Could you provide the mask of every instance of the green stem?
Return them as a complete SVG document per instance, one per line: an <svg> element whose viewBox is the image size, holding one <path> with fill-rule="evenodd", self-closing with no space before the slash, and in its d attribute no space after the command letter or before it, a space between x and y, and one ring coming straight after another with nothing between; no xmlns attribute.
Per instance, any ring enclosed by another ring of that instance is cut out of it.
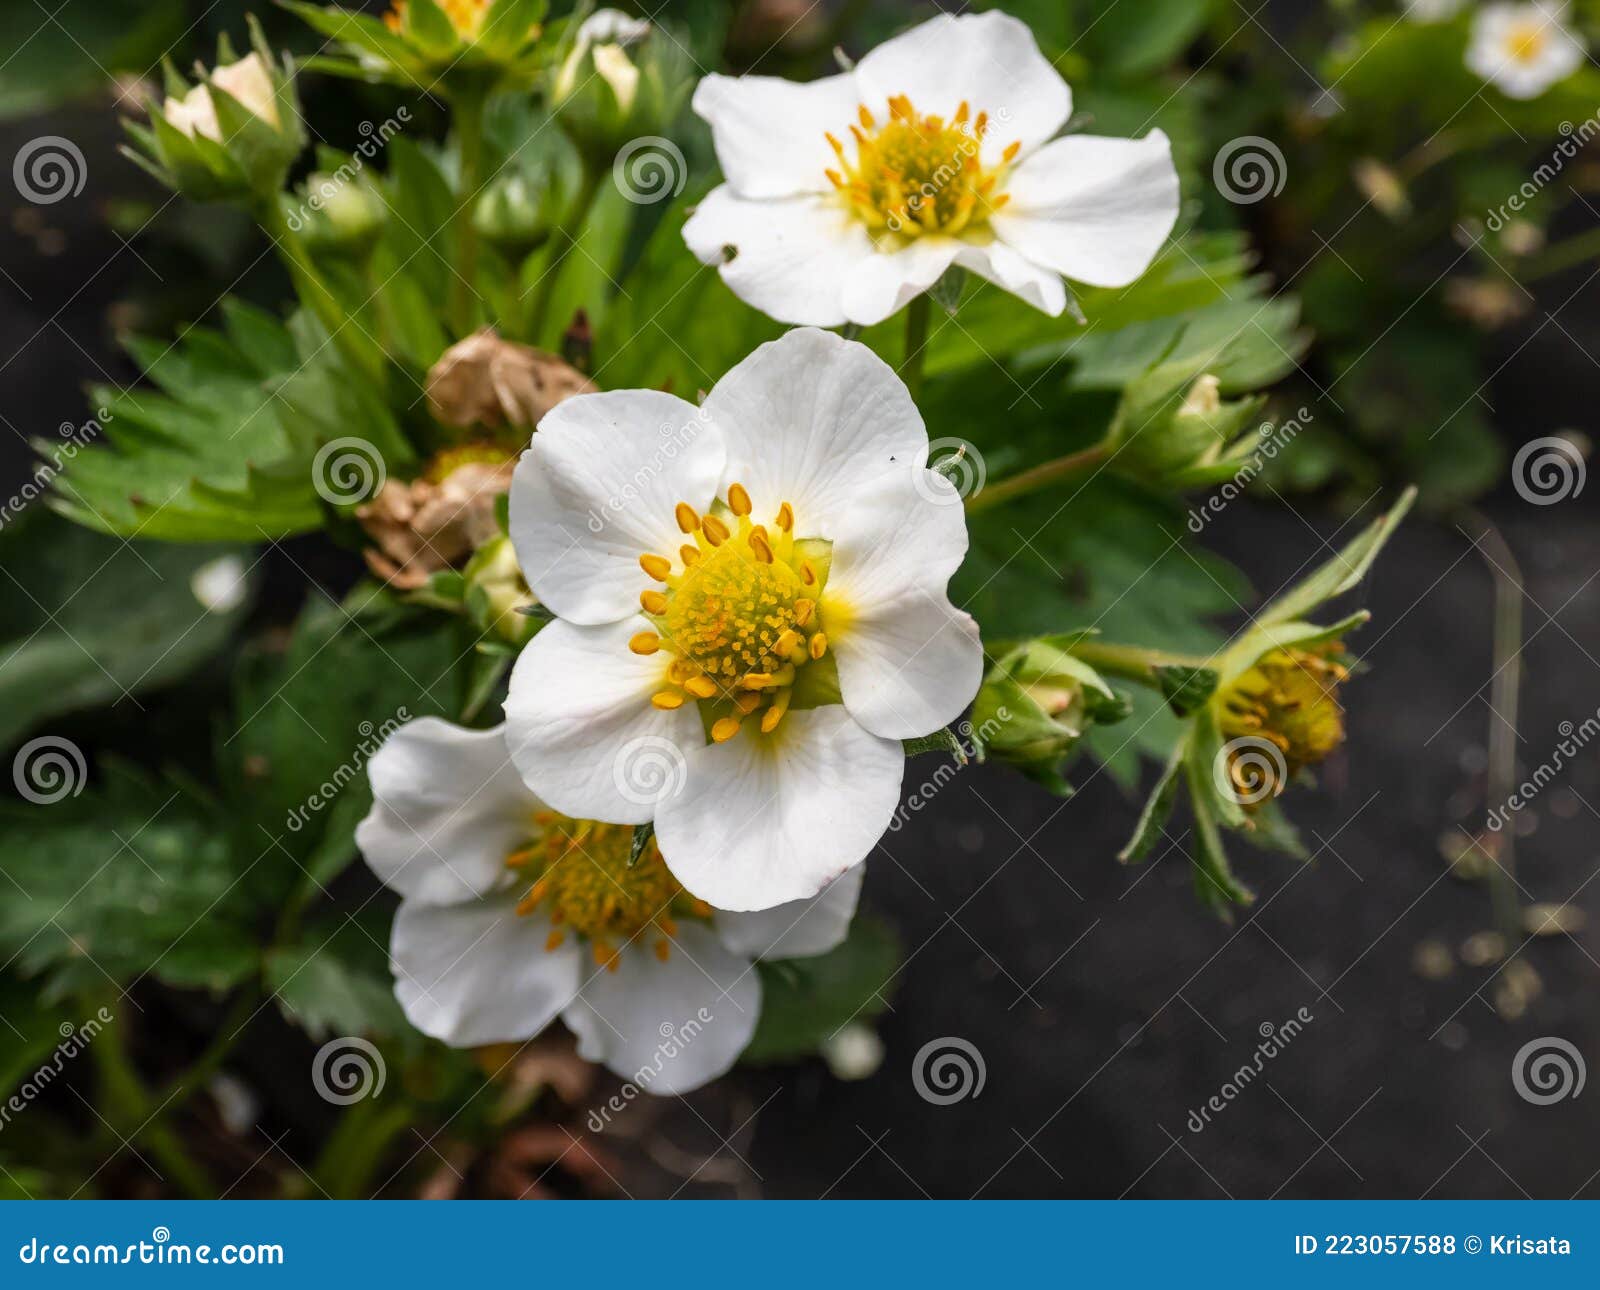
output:
<svg viewBox="0 0 1600 1290"><path fill-rule="evenodd" d="M1116 644L1089 639L1072 646L1069 652L1101 673L1160 689L1156 669L1166 667L1198 668L1207 666L1210 660L1196 656Z"/></svg>
<svg viewBox="0 0 1600 1290"><path fill-rule="evenodd" d="M931 294L924 292L913 299L907 308L904 352L899 373L915 403L920 401L923 384L923 373L932 301Z"/></svg>
<svg viewBox="0 0 1600 1290"><path fill-rule="evenodd" d="M567 258L574 247L598 196L605 171L585 161L582 182L572 209L552 238L552 247L542 275L534 290L534 298L527 315L528 336L535 345L543 338L555 286Z"/></svg>
<svg viewBox="0 0 1600 1290"><path fill-rule="evenodd" d="M984 488L968 497L965 504L968 514L977 513L1044 488L1072 474L1099 464L1107 458L1110 450L1106 444L1101 443L1087 449L1051 460Z"/></svg>
<svg viewBox="0 0 1600 1290"><path fill-rule="evenodd" d="M1491 705L1494 720L1490 721L1486 791L1491 809L1514 795L1517 746L1517 727L1521 669L1523 578L1515 556L1496 527L1485 516L1470 510L1466 513L1479 527L1482 555L1494 581ZM1523 934L1521 904L1515 879L1515 829L1507 827L1497 833L1490 876L1491 899L1498 927L1506 941L1508 950L1520 943Z"/></svg>
<svg viewBox="0 0 1600 1290"><path fill-rule="evenodd" d="M383 370L382 355L367 343L364 335L324 281L311 256L289 225L277 196L273 195L260 204L257 213L258 221L272 239L299 297L320 321L335 346L352 366L380 383Z"/></svg>
<svg viewBox="0 0 1600 1290"><path fill-rule="evenodd" d="M457 95L454 104L456 133L460 159L458 204L455 214L457 252L455 270L451 286L451 317L458 334L465 335L474 329L476 318L476 300L478 236L473 217L482 182L485 94L475 88Z"/></svg>
<svg viewBox="0 0 1600 1290"><path fill-rule="evenodd" d="M371 1180L391 1142L412 1123L413 1107L404 1096L384 1103L370 1096L344 1113L313 1168L312 1175L324 1192L335 1199L363 1199L370 1188Z"/></svg>
<svg viewBox="0 0 1600 1290"><path fill-rule="evenodd" d="M185 1104L217 1071L236 1044L261 1003L261 993L258 984L241 993L218 1026L212 1041L181 1077L171 1082L163 1093L155 1097L156 1105L162 1107L162 1114L170 1113Z"/></svg>
<svg viewBox="0 0 1600 1290"><path fill-rule="evenodd" d="M161 1165L174 1187L189 1198L206 1198L213 1195L213 1187L199 1166L188 1157L179 1138L162 1120L165 1108L151 1107L151 1099L135 1069L126 1047L124 1022L116 1021L97 1034L89 1047L99 1080L99 1094L116 1138L141 1141Z"/></svg>

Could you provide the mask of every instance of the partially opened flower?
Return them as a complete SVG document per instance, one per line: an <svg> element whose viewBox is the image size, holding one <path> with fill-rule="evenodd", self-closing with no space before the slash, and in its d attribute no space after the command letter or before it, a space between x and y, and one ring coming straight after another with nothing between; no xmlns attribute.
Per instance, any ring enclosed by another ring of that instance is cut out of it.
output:
<svg viewBox="0 0 1600 1290"><path fill-rule="evenodd" d="M218 60L213 70L198 69L200 80L191 86L169 64L166 68L167 95L161 104L150 103L148 126L126 119L123 124L137 147L124 153L165 184L199 200L240 199L277 200L287 173L306 142L290 61L276 61L257 22L249 20L253 51L238 59L226 38L219 40Z"/></svg>
<svg viewBox="0 0 1600 1290"><path fill-rule="evenodd" d="M1054 139L1071 115L1071 93L1022 22L998 11L974 15L937 17L869 52L852 71L804 84L769 77L709 75L697 87L692 106L709 123L726 182L703 201L683 231L690 248L746 302L783 322L822 325L880 322L934 284L952 264L971 270L1054 316L1066 306L1063 276L1096 286L1123 286L1142 274L1176 222L1180 189L1166 136L1158 129L1137 140L1077 135Z"/></svg>
<svg viewBox="0 0 1600 1290"><path fill-rule="evenodd" d="M1561 21L1567 6L1547 0L1535 0L1531 3L1497 3L1486 5L1474 15L1471 41L1466 55L1467 66L1512 99L1533 99L1577 69L1585 59L1581 42Z"/></svg>
<svg viewBox="0 0 1600 1290"><path fill-rule="evenodd" d="M977 691L983 665L976 624L950 604L945 587L968 545L963 512L955 486L927 468L927 432L903 384L870 349L832 334L800 329L759 348L718 382L699 409L660 391L613 392L570 399L547 415L517 467L510 499L510 532L529 586L558 619L541 630L517 662L506 707L511 751L531 788L568 815L629 823L653 821L666 863L689 892L723 909L760 909L812 896L865 857L886 828L898 802L906 738L930 733L957 717Z"/></svg>
<svg viewBox="0 0 1600 1290"><path fill-rule="evenodd" d="M502 728L477 732L426 717L397 729L368 764L375 804L357 830L357 841L372 870L402 897L390 941L396 996L418 1030L458 1047L528 1040L560 1017L579 1039L579 1054L656 1093L681 1093L726 1072L749 1042L760 1014L761 984L752 959L823 954L843 940L856 907L859 875L842 880L817 899L758 914L724 913L685 893L652 844L631 864L632 828L569 818L550 809L531 794L509 760Z"/></svg>

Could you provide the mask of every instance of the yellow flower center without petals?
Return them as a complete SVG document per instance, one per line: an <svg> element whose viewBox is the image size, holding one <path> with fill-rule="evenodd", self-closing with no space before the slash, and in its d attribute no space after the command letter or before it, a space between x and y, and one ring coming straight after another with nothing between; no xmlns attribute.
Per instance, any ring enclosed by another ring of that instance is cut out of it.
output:
<svg viewBox="0 0 1600 1290"><path fill-rule="evenodd" d="M824 657L827 647L819 601L828 566L828 543L796 538L794 509L785 501L778 507L770 527L752 520L752 500L742 485L729 486L725 514L699 514L685 501L676 505L677 524L687 539L673 558L653 552L641 554L640 565L662 588L643 591L640 606L656 628L633 636L629 648L642 656L664 651L674 657L666 669L663 688L651 698L656 707L671 710L697 700L717 743L735 737L748 720L766 734L776 729L790 705L799 669Z"/></svg>
<svg viewBox="0 0 1600 1290"><path fill-rule="evenodd" d="M546 810L535 816L536 836L529 846L506 857L508 868L533 875L533 882L516 908L520 916L544 910L554 926L545 944L548 952L561 946L569 930L589 943L595 962L614 972L620 961L620 948L642 936L651 939L656 956L664 962L670 955L670 939L677 930L675 915L709 919L712 907L687 895L667 868L653 839L630 866L633 826L574 820Z"/></svg>
<svg viewBox="0 0 1600 1290"><path fill-rule="evenodd" d="M1538 58L1548 40L1547 23L1535 20L1528 20L1516 24L1508 30L1505 39L1505 48L1510 58L1519 62L1533 62Z"/></svg>
<svg viewBox="0 0 1600 1290"><path fill-rule="evenodd" d="M1000 164L987 168L980 159L981 144L991 122L984 111L973 118L965 100L948 122L937 116L919 114L904 94L889 98L889 119L880 125L865 105L858 107L858 123L848 127L856 148L853 162L842 140L830 132L826 135L840 166L825 173L851 210L874 232L913 238L928 234L958 235L979 228L1009 200L1002 190L1010 165L1020 150L1020 140L1005 147Z"/></svg>
<svg viewBox="0 0 1600 1290"><path fill-rule="evenodd" d="M1268 741L1282 753L1283 773L1262 766L1260 757L1251 756L1248 746L1235 751L1230 759L1229 775L1246 809L1279 795L1302 769L1321 763L1342 741L1344 736L1343 712L1337 697L1337 687L1349 677L1348 669L1322 652L1290 649L1271 651L1229 685L1220 696L1219 723L1224 737L1230 741L1252 737Z"/></svg>

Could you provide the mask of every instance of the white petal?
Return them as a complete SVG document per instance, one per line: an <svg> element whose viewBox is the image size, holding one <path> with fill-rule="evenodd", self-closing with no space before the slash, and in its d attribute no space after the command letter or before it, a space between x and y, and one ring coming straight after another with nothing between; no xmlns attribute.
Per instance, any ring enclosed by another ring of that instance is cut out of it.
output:
<svg viewBox="0 0 1600 1290"><path fill-rule="evenodd" d="M595 971L563 1017L579 1039L578 1052L586 1060L603 1062L610 1070L646 1092L669 1096L693 1090L728 1071L748 1044L758 1021L761 1003L760 978L748 959L725 949L707 927L687 921L680 925L667 961L661 962L645 947L634 945L623 951L616 971Z"/></svg>
<svg viewBox="0 0 1600 1290"><path fill-rule="evenodd" d="M844 286L843 305L849 321L865 326L881 322L895 313L934 284L956 259L964 245L955 238L923 235L896 250L878 250L870 257L862 260Z"/></svg>
<svg viewBox="0 0 1600 1290"><path fill-rule="evenodd" d="M928 734L956 719L976 695L982 677L983 659L978 627L973 617L953 607L943 593L914 588L894 599L875 601L868 616L852 619L847 630L830 639L830 650L836 654L843 705L862 726L875 734L897 740Z"/></svg>
<svg viewBox="0 0 1600 1290"><path fill-rule="evenodd" d="M865 867L864 863L851 868L810 899L786 903L767 910L742 912L719 911L715 918L715 927L724 945L732 952L755 958L797 958L824 954L844 941L857 907Z"/></svg>
<svg viewBox="0 0 1600 1290"><path fill-rule="evenodd" d="M1039 49L1030 29L1020 20L995 10L975 15L936 17L868 52L854 71L869 110L885 119L889 95L906 94L917 112L950 119L965 100L973 114L988 112L991 123L982 145L984 164L996 164L1005 146L1020 140L1024 154L1051 138L1071 116L1071 91Z"/></svg>
<svg viewBox="0 0 1600 1290"><path fill-rule="evenodd" d="M871 520L854 499L883 488L885 477L909 478L926 463L928 447L922 420L903 383L867 346L824 331L795 330L758 348L720 379L701 408L718 428L727 448L726 480L741 482L749 490L758 516L767 520L785 500L794 507L797 534L838 539Z"/></svg>
<svg viewBox="0 0 1600 1290"><path fill-rule="evenodd" d="M1059 316L1065 308L1066 298L1065 286L1057 273L1034 264L1003 242L997 241L984 245L971 244L964 246L957 260L958 264L997 285L1052 317Z"/></svg>
<svg viewBox="0 0 1600 1290"><path fill-rule="evenodd" d="M827 138L829 132L844 140L861 100L853 77L844 73L803 84L766 76L730 77L711 73L700 81L692 99L693 110L710 124L718 159L725 178L740 195L754 199L831 191L826 171L839 165Z"/></svg>
<svg viewBox="0 0 1600 1290"><path fill-rule="evenodd" d="M511 756L527 785L555 810L573 818L636 824L651 820L660 804L683 789L688 755L706 741L697 709L691 704L670 712L653 707L649 696L662 689L673 656L666 651L643 657L628 650L628 638L652 625L640 615L632 619L600 627L582 627L558 620L545 626L521 654L512 672L506 704L506 736Z"/></svg>
<svg viewBox="0 0 1600 1290"><path fill-rule="evenodd" d="M839 704L788 714L771 737L746 730L727 743L709 745L690 754L688 780L682 792L666 801L656 816L656 837L666 864L687 890L721 910L757 910L808 898L865 858L886 829L898 803L905 756L900 742L869 734Z"/></svg>
<svg viewBox="0 0 1600 1290"><path fill-rule="evenodd" d="M441 904L473 899L499 886L506 876L504 858L529 837L539 802L528 790L509 757L502 726L486 731L469 730L434 717L413 720L392 733L367 765L375 803L356 831L356 841L370 867L384 883L414 902Z"/></svg>
<svg viewBox="0 0 1600 1290"><path fill-rule="evenodd" d="M1127 285L1142 274L1173 228L1179 208L1179 183L1166 134L1157 129L1138 140L1073 135L1056 141L1021 161L1006 184L1011 203L990 218L994 233L1028 260L1093 286L1112 287Z"/></svg>
<svg viewBox="0 0 1600 1290"><path fill-rule="evenodd" d="M509 500L510 535L524 576L538 599L562 618L590 625L615 621L637 613L640 591L654 585L639 565L639 556L647 551L671 557L683 539L674 520L675 503L683 500L700 509L709 503L722 467L723 450L718 436L693 405L663 392L631 389L569 398L545 415L515 470Z"/></svg>
<svg viewBox="0 0 1600 1290"><path fill-rule="evenodd" d="M831 327L848 321L842 300L846 286L860 265L877 255L864 226L833 198L809 195L770 200L750 200L736 194L730 185L719 186L702 201L683 229L688 247L703 263L717 265L724 281L741 300L780 322ZM732 259L726 259L730 246L735 252Z"/></svg>
<svg viewBox="0 0 1600 1290"><path fill-rule="evenodd" d="M396 914L391 940L391 964L396 977L395 994L411 1023L424 1033L459 1048L525 1040L541 1032L574 998L580 983L579 951L572 941L550 953L543 948L552 926L540 916L518 917L511 901L491 899L449 906L427 906L407 899Z"/></svg>

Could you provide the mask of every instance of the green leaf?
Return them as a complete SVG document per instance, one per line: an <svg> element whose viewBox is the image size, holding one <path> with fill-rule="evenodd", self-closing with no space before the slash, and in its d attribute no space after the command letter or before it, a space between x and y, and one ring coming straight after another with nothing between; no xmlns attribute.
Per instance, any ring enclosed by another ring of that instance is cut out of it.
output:
<svg viewBox="0 0 1600 1290"><path fill-rule="evenodd" d="M126 346L157 389L99 386L90 390L104 441L75 451L56 477L57 507L75 521L102 532L170 541L259 541L313 529L321 525L322 505L313 485L312 462L319 443L363 423L364 437L378 441L390 419L379 404L377 418L366 424L373 409L358 398L355 379L341 368L335 350L315 326L303 325L298 338L268 314L233 301L224 308L225 331L194 328L170 344L134 338Z"/></svg>
<svg viewBox="0 0 1600 1290"><path fill-rule="evenodd" d="M265 980L286 1018L303 1028L316 1041L332 1035L366 1035L384 1037L406 1033L407 1023L395 997L388 959L386 918L362 915L307 926L295 943L272 952L265 961Z"/></svg>
<svg viewBox="0 0 1600 1290"><path fill-rule="evenodd" d="M223 647L248 608L248 551L222 546L175 547L156 543L128 543L95 534L48 512L41 503L0 529L0 747L51 717L99 705L124 702L133 710L134 696L180 679ZM237 606L208 610L197 597L193 579L214 561L236 558L239 575L247 579Z"/></svg>
<svg viewBox="0 0 1600 1290"><path fill-rule="evenodd" d="M835 1032L853 1020L875 1016L886 1008L900 964L900 946L891 931L875 919L857 917L846 940L827 954L810 958L759 962L763 991L762 1013L754 1035L742 1057L756 1063L793 1060L813 1053Z"/></svg>
<svg viewBox="0 0 1600 1290"><path fill-rule="evenodd" d="M1415 500L1417 489L1408 487L1391 509L1376 520L1331 559L1319 567L1294 587L1268 605L1256 618L1256 625L1265 627L1303 618L1324 603L1351 589L1364 578L1381 550Z"/></svg>
<svg viewBox="0 0 1600 1290"><path fill-rule="evenodd" d="M249 881L277 899L298 883L326 883L355 853L348 839L371 800L365 765L392 731L409 720L430 715L458 720L466 700L473 652L466 626L458 617L415 611L367 623L359 599L349 606L320 603L304 611L286 651L277 656L257 652L242 658L235 686L235 724L216 750L240 852L261 858Z"/></svg>
<svg viewBox="0 0 1600 1290"><path fill-rule="evenodd" d="M1153 788L1142 809L1132 836L1116 857L1122 864L1141 864L1148 856L1156 840L1162 833L1173 809L1185 759L1186 743L1180 742L1174 749Z"/></svg>
<svg viewBox="0 0 1600 1290"><path fill-rule="evenodd" d="M1191 757L1187 762L1186 775L1189 785L1194 828L1195 848L1193 858L1196 895L1204 905L1216 911L1225 921L1231 919L1230 905L1234 904L1247 905L1254 903L1254 894L1234 877L1228 861L1212 804L1216 799L1209 766L1198 772Z"/></svg>
<svg viewBox="0 0 1600 1290"><path fill-rule="evenodd" d="M152 975L169 984L224 990L247 974L255 962L252 907L227 841L226 823L213 808L180 789L111 764L104 767L104 785L42 805L0 805L0 828L8 839L0 860L8 895L0 904L0 951L27 975L44 975L43 999Z"/></svg>
<svg viewBox="0 0 1600 1290"><path fill-rule="evenodd" d="M635 827L630 842L630 853L627 867L633 867L639 860L652 839L655 831L653 822L648 821Z"/></svg>

